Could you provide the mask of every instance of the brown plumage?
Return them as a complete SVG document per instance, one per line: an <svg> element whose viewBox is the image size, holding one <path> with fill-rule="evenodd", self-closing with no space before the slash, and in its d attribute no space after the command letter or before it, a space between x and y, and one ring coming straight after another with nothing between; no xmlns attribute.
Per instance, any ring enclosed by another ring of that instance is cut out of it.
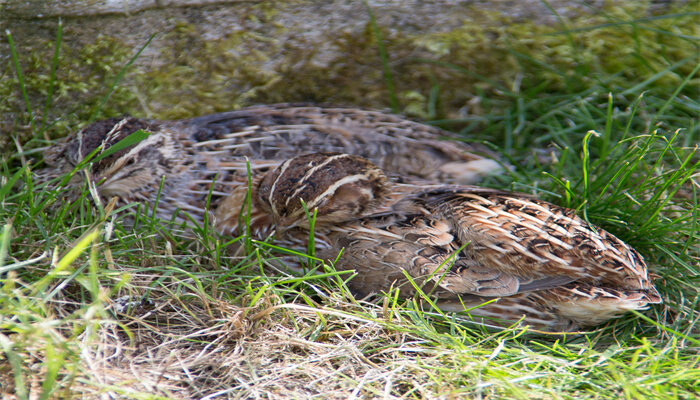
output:
<svg viewBox="0 0 700 400"><path fill-rule="evenodd" d="M574 330L584 326L595 325L633 309L643 309L649 303L660 303L661 298L653 286L643 259L637 252L608 232L589 225L570 210L525 195L469 186L423 185L392 184L366 161L358 157L324 153L301 156L272 171L254 187L254 206L265 210L276 223L280 242L293 246L303 242L304 233L290 227L308 226L302 202L317 213L315 234L318 245L317 255L333 261L343 249L335 268L356 270L357 275L348 283L352 289L363 294L398 288L402 296L412 296L416 291L405 275L411 276L416 284L438 297L440 308L452 311L475 307L491 299L499 300L472 310L471 315L513 321L523 318L525 323L550 330ZM337 194L345 204L365 204L370 206L354 208L355 213L336 214L333 196ZM231 226L224 214L220 214L219 227ZM223 201L220 212L228 209L228 204L240 206L234 202ZM362 201L352 202L352 195L362 196ZM286 207L272 205L282 202Z"/></svg>
<svg viewBox="0 0 700 400"><path fill-rule="evenodd" d="M470 311L472 315L514 321L524 316L526 323L549 329L568 330L599 323L629 310L660 302L641 256L614 236L579 219L574 212L527 196L462 185L500 169L498 162L473 154L478 148L460 142L439 140L449 135L437 129L383 113L351 109L280 105L252 107L238 111L179 121L148 121L128 117L98 122L47 150L44 156L50 167L36 173L44 181L69 172L88 154L102 144L104 150L139 128L152 133L147 139L94 163L84 171L102 198L118 197L121 202L141 201L153 206L163 179L156 216L170 220L175 213L187 212L196 223L203 223L208 196L217 231L226 234L239 233L248 190L252 190L251 233L260 239L275 232L280 245L298 246L306 241L308 224L304 207L317 213L317 253L331 260L344 248L337 267L358 272L349 285L358 292L367 293L399 288L404 297L415 292L403 273L408 273L424 291L434 293L445 310L464 310L494 298L499 300ZM69 183L69 188L79 188L85 179L81 174Z"/></svg>
<svg viewBox="0 0 700 400"><path fill-rule="evenodd" d="M70 172L80 161L100 145L105 150L138 129L150 132L150 136L136 145L122 150L92 165L87 172L89 179L97 184L97 192L104 198L115 196L123 202L139 201L154 205L162 178L165 178L156 215L168 220L177 212L187 212L196 223L202 224L208 196L211 192L210 210L215 210L220 200L248 187L247 161L250 166L252 178L257 180L268 170L300 154L323 151L355 154L369 159L387 174L397 179L468 183L501 169L497 161L475 154L486 152L482 147L464 143L445 131L383 112L348 108L280 104L267 106L255 106L235 111L176 121L152 121L129 117L109 119L95 123L46 150L45 160L49 167L37 172L39 179L45 181ZM70 184L74 188L81 188L84 177L79 173Z"/></svg>

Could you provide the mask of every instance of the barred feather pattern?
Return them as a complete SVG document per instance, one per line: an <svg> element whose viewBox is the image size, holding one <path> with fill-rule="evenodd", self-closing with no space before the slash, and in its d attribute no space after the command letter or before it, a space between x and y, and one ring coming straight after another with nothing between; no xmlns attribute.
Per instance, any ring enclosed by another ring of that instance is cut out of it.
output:
<svg viewBox="0 0 700 400"><path fill-rule="evenodd" d="M255 206L266 210L282 244L303 250L308 232L304 231L302 204L315 205L317 214L314 236L317 244L316 254L327 260L337 260L336 269L357 272L348 285L357 293L366 294L398 289L402 297L414 296L417 286L437 297L439 306L446 310L459 311L474 307L470 315L509 322L521 320L537 328L567 331L598 324L632 310L644 309L648 304L661 302L642 256L615 236L582 220L573 211L521 194L463 185L396 184L378 174L368 161L358 157L331 153L316 153L293 158L268 174L255 188ZM355 208L353 213L337 214L333 199L336 195L348 203L347 196L363 197L361 203L372 205L368 208ZM237 204L226 199L221 208L222 212ZM218 226L227 226L226 217L221 217ZM353 179L343 180L343 170ZM290 258L286 262L294 266L295 260ZM319 169L319 164L330 168Z"/></svg>
<svg viewBox="0 0 700 400"><path fill-rule="evenodd" d="M598 324L632 310L644 309L647 305L661 302L642 256L615 236L580 219L573 211L525 195L464 186L422 191L406 196L391 206L392 210L363 217L345 224L330 227L322 233L328 246L319 252L325 258L334 260L338 249L343 249L336 268L357 270L357 276L349 282L350 287L361 293L388 291L397 287L403 297L415 294L414 284L439 298L438 306L448 311L460 311L497 299L470 311L471 315L500 319L511 322L524 318L524 322L541 329L567 331ZM406 274L413 278L413 282L408 281Z"/></svg>
<svg viewBox="0 0 700 400"><path fill-rule="evenodd" d="M186 212L195 223L203 223L206 206L215 211L220 201L249 183L249 178L256 179L286 160L302 154L322 151L355 154L368 159L397 180L432 180L446 182L469 183L502 169L485 147L464 143L453 135L439 129L384 112L351 108L279 104L245 108L240 110L175 121L156 121L129 117L109 119L92 124L76 134L45 150L45 160L49 167L36 172L39 181L47 181L70 172L85 157L100 146L105 150L138 129L150 132L150 136L138 144L113 154L94 164L87 172L89 180L97 184L98 193L105 198L116 196L123 202L139 201L154 205L159 192L157 216L166 220ZM80 188L85 178L78 173L68 186L73 189Z"/></svg>
<svg viewBox="0 0 700 400"><path fill-rule="evenodd" d="M535 327L554 330L571 330L604 322L627 311L662 302L641 255L613 235L580 219L575 212L525 195L465 185L503 168L481 148L456 141L443 131L381 112L352 109L285 105L251 107L242 110L179 121L151 121L126 117L97 122L45 151L45 160L50 167L36 172L39 180L46 181L69 172L85 157L101 145L103 151L140 128L152 133L147 139L99 160L69 182L68 191L80 188L86 176L104 199L115 196L123 203L138 201L154 206L158 199L157 216L168 220L187 212L195 223L203 224L207 211L221 234L241 234L243 217L250 215L250 232L259 240L274 234L279 245L304 250L308 233L304 207L309 204L319 214L315 234L318 255L331 261L343 250L336 267L357 272L348 285L357 293L374 293L398 288L402 297L415 295L414 284L435 295L443 309L461 311L471 307L470 315L509 322L520 320ZM285 259L293 266L299 260Z"/></svg>

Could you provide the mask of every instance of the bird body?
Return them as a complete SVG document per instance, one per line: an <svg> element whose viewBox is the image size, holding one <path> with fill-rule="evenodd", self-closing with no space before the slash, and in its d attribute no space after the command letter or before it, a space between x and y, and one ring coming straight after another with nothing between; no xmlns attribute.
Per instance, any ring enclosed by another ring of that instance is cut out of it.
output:
<svg viewBox="0 0 700 400"><path fill-rule="evenodd" d="M336 260L338 249L344 249L336 262L337 269L355 269L358 275L348 284L358 292L400 290L403 297L415 294L414 284L437 297L439 308L450 311L462 311L498 299L470 311L471 315L500 319L512 322L524 317L526 323L548 330L572 330L600 323L634 309L644 309L648 303L660 303L661 298L652 283L644 260L636 251L608 232L590 225L575 215L574 211L520 194L464 186L423 191L404 197L392 206L393 210L330 227L324 236L329 246L318 254L327 259ZM413 278L413 283L406 278L406 274Z"/></svg>
<svg viewBox="0 0 700 400"><path fill-rule="evenodd" d="M176 121L156 121L129 117L108 119L94 123L46 150L44 158L49 167L37 172L39 179L45 181L70 172L85 157L100 146L105 150L140 128L151 134L143 141L113 154L93 164L87 172L102 197L115 196L125 202L139 201L154 204L158 196L157 217L169 220L176 213L187 212L192 220L199 224L203 222L207 203L211 211L216 209L220 200L229 196L236 190L246 190L249 180L258 177L286 160L305 153L325 151L355 154L366 158L381 168L384 173L397 179L471 183L483 176L502 169L499 163L476 152L488 153L483 147L462 142L453 135L436 128L383 112L350 108L279 104L245 108L240 110ZM73 187L81 187L79 175L73 182Z"/></svg>
<svg viewBox="0 0 700 400"><path fill-rule="evenodd" d="M208 212L219 234L236 235L247 231L260 240L274 234L279 246L298 247L306 242L311 225L307 216L316 213L314 232L318 256L335 261L336 269L356 271L348 286L359 294L396 290L404 297L416 295L416 287L435 296L441 309L470 312L472 316L524 322L544 329L569 330L600 323L623 313L661 301L641 255L613 235L580 219L575 212L537 199L532 196L470 186L479 177L502 169L497 161L475 154L480 148L457 141L445 141L446 132L385 113L343 108L280 105L251 107L242 110L179 121L150 121L128 117L97 122L45 151L47 168L36 173L44 181L70 172L97 147L104 151L140 128L151 133L146 139L90 164L83 172L102 198L117 197L121 203L140 201L156 207L156 217L169 220L186 211L193 222L202 225ZM80 178L73 178L68 187L81 188Z"/></svg>
<svg viewBox="0 0 700 400"><path fill-rule="evenodd" d="M470 310L471 315L514 322L524 317L526 323L545 329L568 331L599 323L634 309L644 309L648 304L661 302L641 255L613 235L584 221L571 210L526 195L464 185L395 184L364 158L345 154L317 153L294 157L267 174L252 189L255 207L262 209L277 230L281 241L291 246L303 242L304 233L297 229L307 227L307 212L316 211L315 240L318 244L317 256L334 261L338 270L354 270L357 274L347 283L356 293L367 294L398 289L402 297L414 296L417 287L437 297L439 307L452 311ZM357 204L363 206L347 207L348 213L338 213L338 200L343 204ZM221 212L239 204L224 200ZM230 225L223 213L218 226Z"/></svg>

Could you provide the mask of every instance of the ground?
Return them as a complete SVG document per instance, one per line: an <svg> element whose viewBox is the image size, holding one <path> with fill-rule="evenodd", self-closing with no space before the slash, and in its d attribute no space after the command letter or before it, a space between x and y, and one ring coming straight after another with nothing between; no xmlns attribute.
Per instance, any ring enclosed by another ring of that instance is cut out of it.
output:
<svg viewBox="0 0 700 400"><path fill-rule="evenodd" d="M59 54L55 62L93 54L95 70L77 69L67 75L51 75L52 56L18 51L19 67L0 82L1 104L17 115L13 141L5 139L2 162L0 268L0 393L9 398L353 398L636 398L696 398L700 380L698 288L700 284L698 206L699 130L697 11L690 6L661 15L646 15L644 10L609 9L606 13L554 27L513 24L494 31L465 25L463 31L428 37L394 37L379 26L388 60L381 62L378 36L369 20L366 36L337 44L351 56L332 73L348 80L294 80L284 71L244 100L224 100L228 93L192 90L186 103L174 88L192 81L211 64L182 61L188 68L165 69L117 80L130 57L115 38L100 38L82 54ZM617 235L641 252L655 274L664 303L585 332L566 334L533 332L524 326L492 331L469 322L468 318L442 313L425 301L396 299L390 295L358 300L344 287L342 274L297 277L268 271L271 244L218 236L205 226L191 239L138 204L116 210L95 200L87 189L77 201L64 201L59 191L36 187L30 171L41 166L41 147L98 117L142 112L141 105L160 100L151 117L180 117L258 102L293 101L302 88L313 88L312 100L394 108L489 145L515 167L509 174L489 179L483 185L526 192L578 211L581 216ZM194 46L197 59L228 65L222 42ZM433 56L420 62L400 63L413 48L427 49ZM224 248L237 239L247 246L246 257L232 257ZM49 93L54 88L47 114L35 93ZM184 24L174 35L199 43ZM29 103L37 118L30 119L23 96L28 90L33 94ZM135 227L119 224L132 213L140 216ZM84 108L74 106L83 89ZM367 86L348 84L362 76ZM375 60L368 65L355 62L367 58Z"/></svg>

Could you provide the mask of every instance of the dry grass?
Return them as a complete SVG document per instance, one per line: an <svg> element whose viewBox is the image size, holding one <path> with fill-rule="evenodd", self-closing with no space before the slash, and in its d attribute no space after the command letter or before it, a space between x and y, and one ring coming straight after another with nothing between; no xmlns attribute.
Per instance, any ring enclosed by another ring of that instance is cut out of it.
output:
<svg viewBox="0 0 700 400"><path fill-rule="evenodd" d="M481 105L497 104L503 115L477 115L458 121L439 121L444 126L490 142L516 167L508 176L497 177L484 184L529 193L570 208L639 249L660 279L657 284L665 303L640 313L632 313L589 332L566 334L537 333L521 325L495 331L469 322L469 317L441 313L416 299L399 300L390 295L355 300L338 274L295 276L271 270L269 246L253 242L239 258L226 253L229 240L204 229L194 229L194 238L176 227L149 217L153 213L134 203L114 210L83 190L76 200L66 201L61 190L36 187L31 171L41 161L44 127L37 127L34 141L2 154L0 184L0 396L10 399L91 398L110 399L310 398L639 399L697 399L700 386L700 235L698 196L700 174L697 75L700 65L680 76L673 46L698 48L698 38L642 19L589 28L614 29L637 40L639 49L646 49L640 30L670 37L667 58L646 64L643 51L633 55L653 69L645 79L620 88L618 76L588 76L596 65L580 65L553 71L559 76L580 83L543 96L539 76L525 76L522 82L536 82L490 99L487 91L473 98ZM136 227L125 223L130 215L140 214ZM525 64L537 59L518 53ZM576 36L575 30L559 33ZM572 39L572 53L579 51Z"/></svg>

